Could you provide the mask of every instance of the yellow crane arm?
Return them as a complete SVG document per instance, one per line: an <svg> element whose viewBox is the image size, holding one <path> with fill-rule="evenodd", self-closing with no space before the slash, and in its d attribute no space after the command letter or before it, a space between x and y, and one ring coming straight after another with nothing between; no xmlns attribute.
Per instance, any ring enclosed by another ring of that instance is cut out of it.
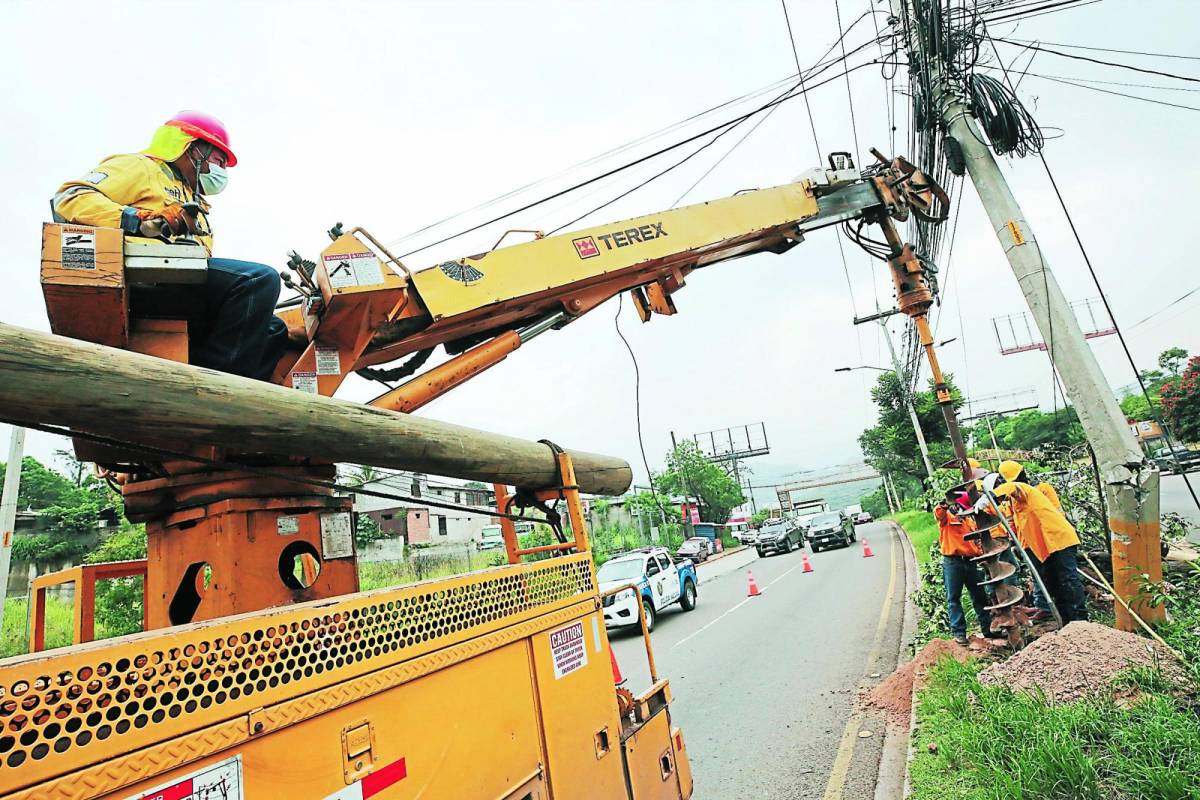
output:
<svg viewBox="0 0 1200 800"><path fill-rule="evenodd" d="M926 214L945 194L903 159L888 161L880 156L881 164L863 171L831 158L830 169L815 169L788 184L553 236L537 234L534 240L449 261L412 273L384 250L381 260L359 229L338 236L316 265L312 281L320 289L293 317L294 324L303 313L312 345L289 370L281 367L276 378L289 385L292 373L319 374L316 349L341 350L341 374L324 377L318 390L331 394L349 370L374 366L443 345L455 358L375 400L382 407L409 412L502 360L529 338L551 328L558 328L627 290L644 322L654 313L675 314L673 298L692 270L763 251L782 253L803 240L807 232L853 219L906 219L911 210ZM389 261L408 277L404 278L383 267Z"/></svg>

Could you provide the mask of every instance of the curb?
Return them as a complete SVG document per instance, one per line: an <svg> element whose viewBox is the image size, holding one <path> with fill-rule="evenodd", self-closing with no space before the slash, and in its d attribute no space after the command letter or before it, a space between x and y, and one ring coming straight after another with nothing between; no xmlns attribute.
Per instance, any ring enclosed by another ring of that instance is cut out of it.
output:
<svg viewBox="0 0 1200 800"><path fill-rule="evenodd" d="M701 574L697 570L698 586L706 583L728 574L727 572L723 572L716 574ZM737 548L724 551L720 557L709 559L703 563L707 564L724 557L751 550L748 546L742 546Z"/></svg>
<svg viewBox="0 0 1200 800"><path fill-rule="evenodd" d="M910 661L912 657L905 657L916 633L917 620L916 605L911 599L919 581L918 570L912 543L903 527L892 521L886 520L895 530L902 547L905 570L904 610L900 642L900 658L897 663L897 668ZM896 764L899 773L899 762L903 762L902 787L900 797L908 798L911 790L909 770L914 756L912 734L915 727L915 691L908 725L903 727L895 725L888 726L881 757L881 765L888 761ZM893 800L896 795L883 795L879 792L887 792L894 788L894 783L884 788L882 780L876 787L876 800Z"/></svg>
<svg viewBox="0 0 1200 800"><path fill-rule="evenodd" d="M912 756L912 719L907 726L889 721L884 732L883 744L875 787L875 800L897 800L908 793L908 764ZM883 520L893 526L904 560L904 607L901 611L900 646L896 664L898 669L912 659L905 656L917 631L917 606L912 600L913 591L917 589L917 558L905 529L888 519Z"/></svg>

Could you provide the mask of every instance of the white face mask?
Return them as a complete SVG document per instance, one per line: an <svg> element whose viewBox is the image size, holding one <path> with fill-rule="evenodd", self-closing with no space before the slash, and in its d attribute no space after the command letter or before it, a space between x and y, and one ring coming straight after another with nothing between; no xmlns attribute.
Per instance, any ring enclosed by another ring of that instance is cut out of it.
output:
<svg viewBox="0 0 1200 800"><path fill-rule="evenodd" d="M208 173L199 173L199 187L202 194L209 196L217 194L224 190L228 182L228 177L226 169L214 163L209 163L208 168Z"/></svg>

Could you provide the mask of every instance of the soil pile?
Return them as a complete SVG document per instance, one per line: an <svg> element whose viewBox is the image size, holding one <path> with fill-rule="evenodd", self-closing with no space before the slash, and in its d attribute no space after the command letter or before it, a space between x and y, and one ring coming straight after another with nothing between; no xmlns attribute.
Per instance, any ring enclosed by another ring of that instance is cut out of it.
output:
<svg viewBox="0 0 1200 800"><path fill-rule="evenodd" d="M971 650L950 640L933 639L911 661L901 666L881 683L865 693L862 699L866 705L886 711L897 721L907 725L911 711L912 696L914 681L923 681L925 672L944 655L949 655L961 662L966 660Z"/></svg>
<svg viewBox="0 0 1200 800"><path fill-rule="evenodd" d="M1181 683L1184 679L1183 672L1171 654L1151 640L1099 624L1086 622L1073 622L1060 631L1043 636L1007 660L990 665L979 674L982 683L1027 690L1039 688L1054 702L1063 703L1106 691L1113 676L1121 671L1134 666L1160 666L1169 679Z"/></svg>

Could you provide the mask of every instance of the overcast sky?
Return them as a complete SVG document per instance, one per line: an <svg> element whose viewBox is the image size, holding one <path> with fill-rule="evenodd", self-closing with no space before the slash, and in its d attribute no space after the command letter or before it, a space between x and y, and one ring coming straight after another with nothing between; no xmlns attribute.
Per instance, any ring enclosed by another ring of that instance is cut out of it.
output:
<svg viewBox="0 0 1200 800"><path fill-rule="evenodd" d="M87 173L105 155L143 149L156 126L180 108L202 108L225 120L240 161L213 212L217 254L281 266L292 247L313 258L328 242L323 232L336 221L362 226L388 241L786 77L796 70L779 0L724 2L393 2L25 3L8 1L0 34L0 80L10 123L0 127L0 160L8 188L0 202L7 280L0 317L12 324L48 330L38 282L39 228L58 183ZM893 302L884 268L847 243L850 290L831 229L780 256L765 254L694 273L675 298L680 314L642 325L627 302L619 318L642 367L641 426L652 469L658 467L676 434L765 421L773 452L755 462L758 482L771 482L797 470L858 460L856 437L874 418L867 393L873 373L833 374L835 366L888 363L877 326L854 329L849 319ZM1141 325L1134 325L1200 283L1192 237L1200 172L1198 114L1027 77L1019 92L1041 125L1056 129L1046 152L1135 356L1144 367L1173 344L1200 353L1200 293ZM421 412L434 418L626 457L644 483L635 420L633 367L613 328L615 300L560 332L547 335ZM1044 408L1052 405L1050 370L1043 354L1000 356L991 321L1025 306L972 187L966 186L937 338L958 338L943 350L943 361L970 396L1033 385ZM1195 2L1108 0L995 31L1050 42L1197 55L1200 8ZM783 106L688 194L685 203L783 183L819 162L802 99ZM1028 159L1003 164L1069 299L1096 295L1039 162ZM404 259L414 269L489 248L504 228L552 228L617 195L678 158L676 154L557 202ZM744 126L679 169L577 224L584 227L668 208L741 137ZM1200 107L1196 85L1039 54L1030 73L1178 88L1173 91L1100 84L1094 86ZM850 84L859 148L891 149L885 81L873 65L853 73ZM833 0L789 1L801 63L812 65L839 36ZM856 150L846 84L841 79L810 93L822 150ZM487 209L493 213L517 206L750 108L742 104ZM1092 345L1114 387L1134 378L1113 336ZM1081 53L1191 75L1200 74L1197 61ZM486 218L480 211L398 244L403 253ZM845 38L850 49L870 39L887 18L865 16ZM843 26L886 6L864 0L840 0ZM354 376L339 396L365 400L378 392ZM60 443L35 433L28 451L45 461ZM899 114L896 150L907 142L906 115Z"/></svg>

